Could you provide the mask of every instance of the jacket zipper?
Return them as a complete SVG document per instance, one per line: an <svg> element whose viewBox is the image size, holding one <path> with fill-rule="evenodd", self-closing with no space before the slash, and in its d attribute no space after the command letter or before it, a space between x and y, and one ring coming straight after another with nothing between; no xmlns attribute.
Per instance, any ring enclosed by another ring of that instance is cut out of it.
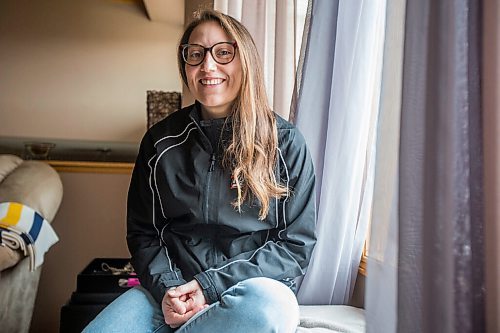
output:
<svg viewBox="0 0 500 333"><path fill-rule="evenodd" d="M209 172L213 172L215 168L215 162L216 160L215 155L216 154L212 153L210 159L210 165Z"/></svg>
<svg viewBox="0 0 500 333"><path fill-rule="evenodd" d="M209 201L211 186L211 180L213 172L215 169L215 163L216 159L214 153L212 153L210 157L210 163L208 172L207 177L206 187L205 198L205 223L208 224L209 222Z"/></svg>
<svg viewBox="0 0 500 333"><path fill-rule="evenodd" d="M216 157L215 153L212 152L212 153L210 157L210 163L207 175L207 181L205 201L205 224L209 224L210 207L209 206L209 198L213 196L211 192L212 191L211 186L212 178L214 173L215 167ZM210 267L218 262L216 254L215 247L212 242L212 241L209 242L213 245L211 245L211 251L212 263L210 263Z"/></svg>

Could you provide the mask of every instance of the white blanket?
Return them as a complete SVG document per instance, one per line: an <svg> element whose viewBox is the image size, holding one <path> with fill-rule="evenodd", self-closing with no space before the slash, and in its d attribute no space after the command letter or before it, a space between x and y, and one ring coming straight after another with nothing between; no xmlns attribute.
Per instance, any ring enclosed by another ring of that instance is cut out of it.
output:
<svg viewBox="0 0 500 333"><path fill-rule="evenodd" d="M44 255L52 245L56 243L59 239L49 223L39 214L31 208L22 204L13 202L8 202L4 203L0 203L0 242L3 246L7 246L15 250L21 250L25 256L30 256L30 270L32 271L39 267L43 263Z"/></svg>
<svg viewBox="0 0 500 333"><path fill-rule="evenodd" d="M330 333L334 332L353 333L365 333L365 321L364 310L356 307L340 305L312 305L308 306L300 305L300 323L296 333Z"/></svg>

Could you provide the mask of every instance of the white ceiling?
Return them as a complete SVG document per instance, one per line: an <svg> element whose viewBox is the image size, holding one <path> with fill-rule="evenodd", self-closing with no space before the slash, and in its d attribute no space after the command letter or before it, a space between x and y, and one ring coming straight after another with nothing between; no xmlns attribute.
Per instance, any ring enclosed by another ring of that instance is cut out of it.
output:
<svg viewBox="0 0 500 333"><path fill-rule="evenodd" d="M151 21L162 22L175 25L184 25L184 16L185 0L143 0L146 9L149 17Z"/></svg>

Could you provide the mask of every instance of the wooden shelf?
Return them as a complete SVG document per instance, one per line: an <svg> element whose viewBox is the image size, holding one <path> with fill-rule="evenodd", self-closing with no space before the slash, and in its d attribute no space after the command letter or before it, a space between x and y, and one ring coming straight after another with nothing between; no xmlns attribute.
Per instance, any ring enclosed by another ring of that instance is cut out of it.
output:
<svg viewBox="0 0 500 333"><path fill-rule="evenodd" d="M129 142L98 141L84 140L41 138L17 137L8 137L0 136L0 154L12 154L28 160L38 160L47 163L60 172L89 173L128 174L132 172L139 147L139 143ZM46 154L38 156L34 153L32 146L51 144L51 148Z"/></svg>
<svg viewBox="0 0 500 333"><path fill-rule="evenodd" d="M121 174L131 174L135 163L119 162L99 162L77 161L65 161L49 160L45 162L52 166L56 170L60 172L90 173L98 173Z"/></svg>

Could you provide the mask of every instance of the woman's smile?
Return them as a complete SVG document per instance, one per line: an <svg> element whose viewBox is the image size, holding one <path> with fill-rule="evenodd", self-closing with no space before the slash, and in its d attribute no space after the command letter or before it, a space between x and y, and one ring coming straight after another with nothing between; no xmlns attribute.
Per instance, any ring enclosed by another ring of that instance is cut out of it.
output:
<svg viewBox="0 0 500 333"><path fill-rule="evenodd" d="M204 86L210 87L214 87L219 86L224 82L225 82L225 79L219 78L210 77L206 77L199 80L200 84Z"/></svg>

